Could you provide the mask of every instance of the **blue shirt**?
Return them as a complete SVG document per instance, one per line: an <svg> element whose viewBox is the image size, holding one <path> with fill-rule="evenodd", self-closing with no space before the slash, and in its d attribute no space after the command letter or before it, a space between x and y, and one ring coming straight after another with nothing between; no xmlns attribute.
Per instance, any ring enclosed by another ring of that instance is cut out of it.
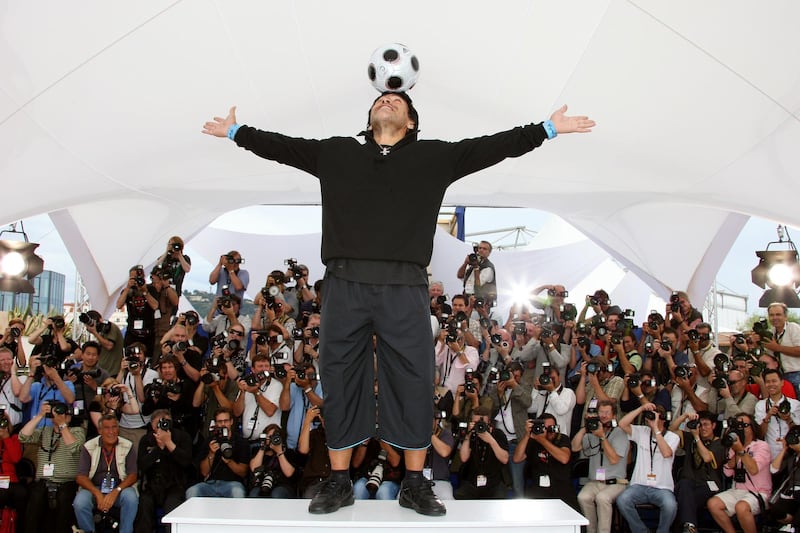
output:
<svg viewBox="0 0 800 533"><path fill-rule="evenodd" d="M312 405L304 391L294 383L290 383L290 389L291 405L287 425L287 448L294 450L297 446L300 432L306 412ZM323 396L321 383L318 380L313 388L314 393L321 397Z"/></svg>
<svg viewBox="0 0 800 533"><path fill-rule="evenodd" d="M31 414L34 416L39 413L43 402L48 401L55 401L67 403L65 399L56 385L52 384L48 386L42 381L36 381L31 386L30 393L32 398L31 403ZM38 429L46 426L52 426L52 418L43 418L37 426ZM74 395L75 391L73 384L69 381L65 381L65 385ZM68 408L72 408L72 404L68 404Z"/></svg>

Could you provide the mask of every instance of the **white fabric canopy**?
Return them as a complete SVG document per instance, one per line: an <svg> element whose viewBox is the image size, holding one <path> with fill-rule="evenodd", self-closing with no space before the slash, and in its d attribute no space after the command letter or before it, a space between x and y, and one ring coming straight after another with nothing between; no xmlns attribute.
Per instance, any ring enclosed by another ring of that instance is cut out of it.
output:
<svg viewBox="0 0 800 533"><path fill-rule="evenodd" d="M185 0L134 2L89 0L81 3L5 2L0 9L0 174L6 193L1 223L49 212L96 302L108 302L132 265L157 258L170 234L190 239L222 213L251 204L314 204L320 200L316 179L241 151L228 141L200 135L201 123L237 104L239 121L292 135L314 137L355 134L364 126L368 106L376 94L366 79L366 63L374 47L395 40L411 46L421 61L421 78L411 94L420 113L421 137L457 140L542 120L563 103L599 122L594 134L564 136L521 158L510 160L452 185L445 200L448 205L528 206L557 213L661 295L686 287L693 300L701 301L732 242L750 214L800 226L796 189L800 159L800 69L796 68L800 51L800 3L790 0L769 2L618 0L596 1L406 1L399 3L304 1L289 2Z"/></svg>

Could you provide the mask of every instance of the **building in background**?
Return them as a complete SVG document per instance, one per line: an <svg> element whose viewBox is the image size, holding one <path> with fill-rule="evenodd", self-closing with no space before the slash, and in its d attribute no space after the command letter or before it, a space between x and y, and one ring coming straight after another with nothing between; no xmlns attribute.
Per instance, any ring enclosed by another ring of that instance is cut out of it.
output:
<svg viewBox="0 0 800 533"><path fill-rule="evenodd" d="M35 292L31 294L4 292L0 292L0 311L26 310L30 305L30 313L34 315L39 314L47 315L52 314L62 314L64 306L66 278L64 274L44 269L42 273L30 280Z"/></svg>

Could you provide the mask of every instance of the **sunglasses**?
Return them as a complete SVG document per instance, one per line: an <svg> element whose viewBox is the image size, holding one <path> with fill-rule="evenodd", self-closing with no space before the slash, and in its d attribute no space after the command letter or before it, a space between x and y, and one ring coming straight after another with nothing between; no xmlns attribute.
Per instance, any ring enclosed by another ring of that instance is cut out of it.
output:
<svg viewBox="0 0 800 533"><path fill-rule="evenodd" d="M231 335L243 336L244 334L244 332L237 330L231 330L233 329L227 331Z"/></svg>

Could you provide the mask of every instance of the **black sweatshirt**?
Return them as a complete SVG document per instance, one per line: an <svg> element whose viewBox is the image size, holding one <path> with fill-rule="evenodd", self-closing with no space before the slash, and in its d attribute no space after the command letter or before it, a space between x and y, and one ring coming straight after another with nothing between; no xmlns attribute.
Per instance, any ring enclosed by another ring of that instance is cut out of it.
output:
<svg viewBox="0 0 800 533"><path fill-rule="evenodd" d="M424 267L430 262L437 219L446 188L457 179L493 165L508 157L518 157L541 145L547 136L542 124L532 124L493 135L453 142L434 140L416 140L414 135L409 135L392 147L388 155L381 155L381 150L368 133L366 143L362 144L354 138L340 137L317 140L290 137L245 126L240 127L234 139L238 145L260 156L310 173L320 179L322 198L322 263L336 258L408 262Z"/></svg>

